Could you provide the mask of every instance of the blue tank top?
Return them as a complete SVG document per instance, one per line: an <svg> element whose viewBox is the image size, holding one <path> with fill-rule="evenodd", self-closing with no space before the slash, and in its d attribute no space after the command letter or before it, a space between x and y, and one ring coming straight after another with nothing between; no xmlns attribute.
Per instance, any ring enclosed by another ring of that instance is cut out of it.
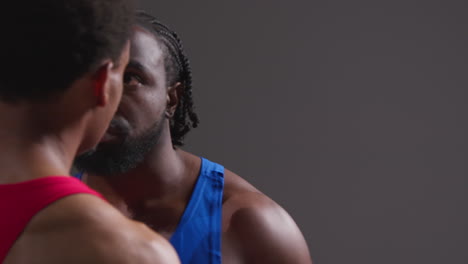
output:
<svg viewBox="0 0 468 264"><path fill-rule="evenodd" d="M222 202L224 183L224 167L220 165L203 158L201 158L202 161L199 175L189 202L175 231L170 239L170 242L177 252L182 264L221 264L221 232ZM82 177L82 173L75 173L74 176L80 180Z"/></svg>
<svg viewBox="0 0 468 264"><path fill-rule="evenodd" d="M221 264L221 229L222 201L224 182L224 167L206 159L202 158L200 173L189 202L177 227L170 240L179 255L182 264Z"/></svg>

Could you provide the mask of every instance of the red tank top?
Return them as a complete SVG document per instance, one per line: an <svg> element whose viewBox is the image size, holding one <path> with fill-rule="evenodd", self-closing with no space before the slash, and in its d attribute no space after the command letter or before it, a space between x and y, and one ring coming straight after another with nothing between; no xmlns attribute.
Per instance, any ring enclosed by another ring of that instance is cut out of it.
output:
<svg viewBox="0 0 468 264"><path fill-rule="evenodd" d="M51 176L13 184L8 184L0 185L0 263L2 263L7 255L9 250L21 234L33 216L50 204L60 199L70 195L81 193L91 194L104 199L100 194L94 191L78 180L72 177L55 176Z"/></svg>

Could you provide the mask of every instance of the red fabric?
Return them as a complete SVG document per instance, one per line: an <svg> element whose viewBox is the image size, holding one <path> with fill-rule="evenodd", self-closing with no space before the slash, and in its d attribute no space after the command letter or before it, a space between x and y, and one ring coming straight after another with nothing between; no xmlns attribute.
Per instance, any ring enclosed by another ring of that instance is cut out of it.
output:
<svg viewBox="0 0 468 264"><path fill-rule="evenodd" d="M60 199L70 195L82 193L91 194L104 199L101 195L73 177L51 176L13 184L8 184L0 185L0 262L1 264L12 246L21 234L33 216L50 204Z"/></svg>

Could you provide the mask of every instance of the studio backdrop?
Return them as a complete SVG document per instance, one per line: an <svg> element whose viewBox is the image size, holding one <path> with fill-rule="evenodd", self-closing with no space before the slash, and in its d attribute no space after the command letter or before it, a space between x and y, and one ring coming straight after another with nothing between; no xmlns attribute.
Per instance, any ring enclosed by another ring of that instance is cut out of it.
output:
<svg viewBox="0 0 468 264"><path fill-rule="evenodd" d="M152 13L179 33L192 64L196 109L201 119L200 127L189 133L185 149L222 164L243 177L280 204L292 215L303 232L316 264L464 264L468 263L468 189L467 185L468 141L468 10L466 1L355 1L241 0L231 1L213 0L183 1L141 0L140 7Z"/></svg>

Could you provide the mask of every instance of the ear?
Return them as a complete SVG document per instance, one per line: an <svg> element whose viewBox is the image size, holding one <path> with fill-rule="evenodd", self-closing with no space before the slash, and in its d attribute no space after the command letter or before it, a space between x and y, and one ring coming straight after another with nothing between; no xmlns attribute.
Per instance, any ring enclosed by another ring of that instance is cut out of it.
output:
<svg viewBox="0 0 468 264"><path fill-rule="evenodd" d="M92 79L95 98L96 96L96 101L98 106L106 106L109 99L110 87L109 83L110 79L111 71L113 67L113 63L110 61L106 61L100 66L94 74Z"/></svg>
<svg viewBox="0 0 468 264"><path fill-rule="evenodd" d="M172 118L176 110L176 109L180 102L180 99L182 96L185 88L182 83L178 82L172 86L168 88L166 106L166 117L168 118Z"/></svg>

